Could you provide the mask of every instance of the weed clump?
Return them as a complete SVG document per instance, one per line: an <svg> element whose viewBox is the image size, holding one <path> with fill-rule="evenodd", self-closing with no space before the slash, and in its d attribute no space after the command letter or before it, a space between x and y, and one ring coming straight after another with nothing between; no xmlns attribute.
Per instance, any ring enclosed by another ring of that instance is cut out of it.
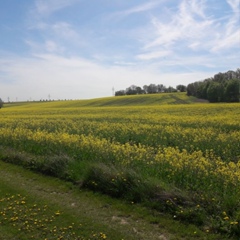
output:
<svg viewBox="0 0 240 240"><path fill-rule="evenodd" d="M150 199L153 199L156 191L156 186L152 185L151 183L144 180L137 173L130 169L118 169L113 166L108 166L104 164L100 163L99 164L95 164L91 166L85 175L83 182L82 187L88 188L111 196L117 198L121 198L137 203L143 202Z"/></svg>

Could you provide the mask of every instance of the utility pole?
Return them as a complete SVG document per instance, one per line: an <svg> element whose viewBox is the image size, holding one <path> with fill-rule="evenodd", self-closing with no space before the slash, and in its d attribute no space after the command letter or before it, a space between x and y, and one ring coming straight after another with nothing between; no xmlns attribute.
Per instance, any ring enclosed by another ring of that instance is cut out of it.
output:
<svg viewBox="0 0 240 240"><path fill-rule="evenodd" d="M112 94L114 97L115 94L115 90L113 86L112 88Z"/></svg>

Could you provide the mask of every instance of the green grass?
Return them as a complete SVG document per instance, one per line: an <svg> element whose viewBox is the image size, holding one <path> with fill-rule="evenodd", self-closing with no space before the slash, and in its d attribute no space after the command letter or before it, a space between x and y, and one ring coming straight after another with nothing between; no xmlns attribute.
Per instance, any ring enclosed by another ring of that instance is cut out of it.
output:
<svg viewBox="0 0 240 240"><path fill-rule="evenodd" d="M69 183L50 177L44 176L31 172L20 167L4 163L0 161L0 179L1 183L0 194L0 229L1 235L0 239L12 240L45 239L109 239L114 240L149 239L153 240L160 239L219 239L220 236L203 232L193 225L186 225L172 219L171 216L159 214L157 211L150 211L142 206L137 204L129 203L87 191L81 190Z"/></svg>

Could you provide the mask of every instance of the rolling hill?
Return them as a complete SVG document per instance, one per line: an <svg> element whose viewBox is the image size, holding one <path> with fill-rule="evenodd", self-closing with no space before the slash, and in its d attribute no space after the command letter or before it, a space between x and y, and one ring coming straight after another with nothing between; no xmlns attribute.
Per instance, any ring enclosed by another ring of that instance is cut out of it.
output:
<svg viewBox="0 0 240 240"><path fill-rule="evenodd" d="M208 102L206 101L202 101L196 98L197 97L187 96L186 93L182 93L178 92L179 93L164 93L158 94L136 95L132 95L113 97L98 98L86 100L72 100L62 101L64 100L58 101L47 101L25 102L21 102L5 103L3 107L12 107L19 106L28 108L37 105L43 107L63 108L80 107L98 107L129 106L153 105L180 104L191 104L201 102Z"/></svg>

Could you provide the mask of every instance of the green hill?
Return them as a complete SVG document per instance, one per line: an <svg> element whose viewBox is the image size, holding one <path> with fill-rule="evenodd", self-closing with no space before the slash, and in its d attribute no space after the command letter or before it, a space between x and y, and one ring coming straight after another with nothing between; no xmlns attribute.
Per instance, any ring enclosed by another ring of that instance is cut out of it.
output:
<svg viewBox="0 0 240 240"><path fill-rule="evenodd" d="M112 97L99 98L87 100L76 100L58 101L32 102L6 103L3 107L23 106L27 108L35 106L37 103L39 107L52 107L57 108L70 107L97 107L120 106L132 106L151 105L155 105L178 104L190 104L199 102L199 99L191 96L187 96L186 93L182 93L178 92L179 93L166 93L156 94L136 95L132 95Z"/></svg>

